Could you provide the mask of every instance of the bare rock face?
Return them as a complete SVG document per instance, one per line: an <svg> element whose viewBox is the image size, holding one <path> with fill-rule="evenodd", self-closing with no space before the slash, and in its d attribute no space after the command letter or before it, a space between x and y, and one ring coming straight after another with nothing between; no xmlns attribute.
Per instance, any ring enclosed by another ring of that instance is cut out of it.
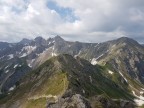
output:
<svg viewBox="0 0 144 108"><path fill-rule="evenodd" d="M119 106L112 100L110 98L107 98L106 96L100 95L100 96L95 96L91 99L91 105L92 105L92 108L98 107L98 108L100 107L100 108L119 108ZM98 106L99 106L99 107Z"/></svg>
<svg viewBox="0 0 144 108"><path fill-rule="evenodd" d="M88 100L79 94L75 94L75 95L70 94L68 95L68 94L66 95L61 98L56 102L49 102L47 106L47 108L135 108L135 106L132 102L124 100L113 100L104 96L101 95L93 97L92 99Z"/></svg>
<svg viewBox="0 0 144 108"><path fill-rule="evenodd" d="M90 104L87 99L86 99L82 96L80 94L76 94L71 97L63 98L62 98L57 101L59 102L53 103L48 103L48 104L47 108L92 108Z"/></svg>
<svg viewBox="0 0 144 108"><path fill-rule="evenodd" d="M106 96L102 95L98 95L100 96L94 96L94 97L90 99L90 101L92 108L135 108L135 104L134 104L130 101L125 100L121 99L122 100L117 100L111 99Z"/></svg>
<svg viewBox="0 0 144 108"><path fill-rule="evenodd" d="M120 103L120 108L135 108L135 106L132 102L124 100L121 100Z"/></svg>

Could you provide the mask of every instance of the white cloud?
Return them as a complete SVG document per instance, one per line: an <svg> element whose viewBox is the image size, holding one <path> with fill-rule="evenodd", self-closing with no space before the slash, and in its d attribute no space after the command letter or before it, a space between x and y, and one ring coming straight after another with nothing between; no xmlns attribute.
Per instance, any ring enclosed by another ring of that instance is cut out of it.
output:
<svg viewBox="0 0 144 108"><path fill-rule="evenodd" d="M84 0L86 1L80 0L51 0L52 2L56 2L58 6L65 8L69 8L73 10L73 15L77 18L73 21L68 21L61 17L62 13L58 13L55 9L50 9L46 6L49 0L1 0L0 3L0 40L7 41L17 41L23 38L33 38L38 35L43 35L41 36L47 37L51 34L56 34L61 35L66 38L70 40L89 41L95 42L108 40L124 36L134 37L136 39L141 39L143 36L144 30L143 32L144 22L144 0ZM65 16L70 20L71 16Z"/></svg>

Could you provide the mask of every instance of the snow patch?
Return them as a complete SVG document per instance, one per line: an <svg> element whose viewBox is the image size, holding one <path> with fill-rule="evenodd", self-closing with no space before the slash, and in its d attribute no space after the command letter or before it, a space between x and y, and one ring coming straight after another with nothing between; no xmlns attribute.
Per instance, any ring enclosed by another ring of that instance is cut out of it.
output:
<svg viewBox="0 0 144 108"><path fill-rule="evenodd" d="M55 43L55 40L53 40L52 43Z"/></svg>
<svg viewBox="0 0 144 108"><path fill-rule="evenodd" d="M126 46L127 44L128 43L123 43L122 46Z"/></svg>
<svg viewBox="0 0 144 108"><path fill-rule="evenodd" d="M35 60L36 59L32 59L30 63L27 65L30 67L32 67L32 65Z"/></svg>
<svg viewBox="0 0 144 108"><path fill-rule="evenodd" d="M42 50L44 51L38 54L36 54L38 57L46 53L48 50L53 48L54 47L50 47L46 48L45 50Z"/></svg>
<svg viewBox="0 0 144 108"><path fill-rule="evenodd" d="M58 56L57 55L54 51L55 49L53 45L52 52L52 57L54 56Z"/></svg>
<svg viewBox="0 0 144 108"><path fill-rule="evenodd" d="M50 42L47 44L50 45L52 43Z"/></svg>
<svg viewBox="0 0 144 108"><path fill-rule="evenodd" d="M96 65L97 63L96 58L93 58L91 61L92 66L93 65Z"/></svg>
<svg viewBox="0 0 144 108"><path fill-rule="evenodd" d="M57 54L56 53L52 53L52 56L57 56Z"/></svg>
<svg viewBox="0 0 144 108"><path fill-rule="evenodd" d="M144 92L142 91L140 91L141 96Z"/></svg>
<svg viewBox="0 0 144 108"><path fill-rule="evenodd" d="M26 46L22 48L21 52L26 51L26 52L22 54L23 55L19 57L24 57L28 55L32 52L36 50L37 46Z"/></svg>
<svg viewBox="0 0 144 108"><path fill-rule="evenodd" d="M14 90L16 86L14 84L14 86L9 88L9 91L13 91Z"/></svg>
<svg viewBox="0 0 144 108"><path fill-rule="evenodd" d="M144 103L144 97L141 95L139 96L135 94L135 91L132 91L133 95L138 98L136 99L134 99L134 100L138 106L142 106Z"/></svg>
<svg viewBox="0 0 144 108"><path fill-rule="evenodd" d="M19 57L21 58L27 56L26 52L25 54L24 52L22 56Z"/></svg>
<svg viewBox="0 0 144 108"><path fill-rule="evenodd" d="M48 45L55 43L55 40L53 40L53 41L48 43Z"/></svg>
<svg viewBox="0 0 144 108"><path fill-rule="evenodd" d="M80 50L78 54L74 56L75 58L80 55L82 51Z"/></svg>
<svg viewBox="0 0 144 108"><path fill-rule="evenodd" d="M27 46L23 48L27 51L27 54L29 54L37 48L36 46Z"/></svg>
<svg viewBox="0 0 144 108"><path fill-rule="evenodd" d="M5 73L8 73L9 71L10 70L6 70Z"/></svg>
<svg viewBox="0 0 144 108"><path fill-rule="evenodd" d="M105 54L102 54L96 58L93 58L91 62L92 65L96 65L97 64L97 60L103 56Z"/></svg>
<svg viewBox="0 0 144 108"><path fill-rule="evenodd" d="M33 66L30 64L27 65L31 68Z"/></svg>
<svg viewBox="0 0 144 108"><path fill-rule="evenodd" d="M15 68L19 65L17 64L13 67Z"/></svg>
<svg viewBox="0 0 144 108"><path fill-rule="evenodd" d="M115 73L110 70L108 70L108 73L112 75L112 74Z"/></svg>
<svg viewBox="0 0 144 108"><path fill-rule="evenodd" d="M98 44L93 47L95 47L99 46L99 42Z"/></svg>
<svg viewBox="0 0 144 108"><path fill-rule="evenodd" d="M120 75L124 78L124 80L128 83L127 79L125 78L123 74L119 71Z"/></svg>
<svg viewBox="0 0 144 108"><path fill-rule="evenodd" d="M103 56L105 54L102 54L95 59L97 60Z"/></svg>
<svg viewBox="0 0 144 108"><path fill-rule="evenodd" d="M6 69L10 66L9 65L4 68Z"/></svg>
<svg viewBox="0 0 144 108"><path fill-rule="evenodd" d="M27 65L31 68L33 66L30 64Z"/></svg>
<svg viewBox="0 0 144 108"><path fill-rule="evenodd" d="M11 59L15 56L13 54L9 54L11 55L8 55L9 59Z"/></svg>
<svg viewBox="0 0 144 108"><path fill-rule="evenodd" d="M17 66L19 67L23 66L21 65Z"/></svg>

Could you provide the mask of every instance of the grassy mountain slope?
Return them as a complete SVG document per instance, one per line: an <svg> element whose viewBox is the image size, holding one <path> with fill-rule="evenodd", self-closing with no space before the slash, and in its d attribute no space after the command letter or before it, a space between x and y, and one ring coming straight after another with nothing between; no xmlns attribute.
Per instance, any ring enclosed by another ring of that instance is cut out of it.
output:
<svg viewBox="0 0 144 108"><path fill-rule="evenodd" d="M103 74L104 72L108 72L107 67L103 68L98 66L94 66L92 65L87 61L83 59L77 58L79 57L75 58L69 55L65 54L64 55L60 55L56 57L54 57L47 61L35 70L26 75L23 79L17 83L17 86L15 90L9 93L2 96L0 101L1 107L6 108L20 108L18 107L27 108L44 108L47 106L47 102L51 101L55 102L61 97L68 91L71 91L73 95L74 94L80 94L86 98L90 98L96 95L101 95L101 94L105 95L110 98L119 99L123 99L132 100L134 97L131 95L126 87L123 87L117 83L116 83L109 78L104 76Z"/></svg>
<svg viewBox="0 0 144 108"><path fill-rule="evenodd" d="M144 60L144 48L139 44L135 41L131 39L127 38L120 38L120 39L113 41L113 46L111 46L109 53L100 60L99 59L99 64L106 65L104 66L111 65L115 72L116 71L122 78L120 80L121 82L126 83L128 84L129 88L131 91L135 91L137 95L140 95L140 93L144 87L143 84L144 81L143 76L143 66L141 65L144 65L143 58Z"/></svg>

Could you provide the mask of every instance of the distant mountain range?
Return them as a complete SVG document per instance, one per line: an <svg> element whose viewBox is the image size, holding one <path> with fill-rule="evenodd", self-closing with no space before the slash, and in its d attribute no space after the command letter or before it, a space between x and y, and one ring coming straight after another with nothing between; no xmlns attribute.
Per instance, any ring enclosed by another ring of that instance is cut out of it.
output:
<svg viewBox="0 0 144 108"><path fill-rule="evenodd" d="M67 41L59 36L55 36L57 37L47 39L47 40L41 37L38 37L33 40L25 39L17 43L12 43L0 42L0 88L1 92L0 99L0 107L3 108L69 108L134 108L143 104L144 104L144 45L139 44L138 42L130 38L124 37L114 40L101 43L93 43L73 42Z"/></svg>

